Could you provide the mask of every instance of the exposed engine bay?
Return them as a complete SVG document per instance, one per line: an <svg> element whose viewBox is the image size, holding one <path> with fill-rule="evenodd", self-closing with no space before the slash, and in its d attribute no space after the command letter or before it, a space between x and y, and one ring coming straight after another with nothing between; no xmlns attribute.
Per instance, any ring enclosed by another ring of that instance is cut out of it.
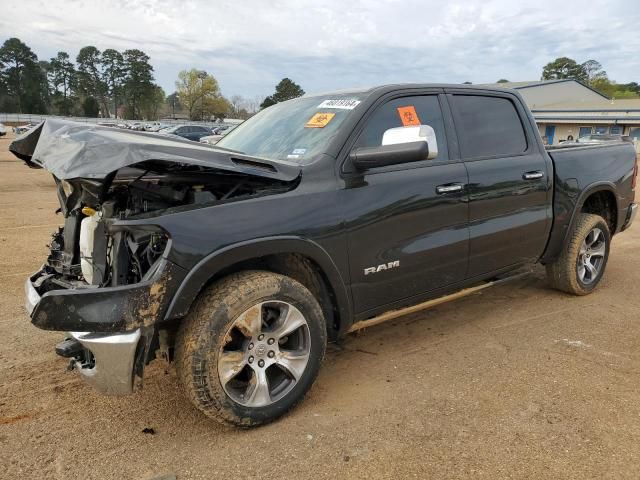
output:
<svg viewBox="0 0 640 480"><path fill-rule="evenodd" d="M292 183L263 177L199 166L167 162L149 161L121 169L103 179L88 178L61 180L54 177L61 206L59 210L65 217L64 227L60 227L52 236L49 257L38 283L41 295L52 289L69 288L92 288L133 284L152 274L153 268L165 251L169 239L167 233L151 224L132 228L118 228L117 221L141 219L253 197L286 191L292 188Z"/></svg>

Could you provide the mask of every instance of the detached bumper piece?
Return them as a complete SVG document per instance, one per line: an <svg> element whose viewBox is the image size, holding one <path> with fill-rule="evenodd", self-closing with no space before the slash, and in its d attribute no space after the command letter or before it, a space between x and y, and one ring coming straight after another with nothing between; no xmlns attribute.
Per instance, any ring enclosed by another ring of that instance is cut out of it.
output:
<svg viewBox="0 0 640 480"><path fill-rule="evenodd" d="M173 263L163 259L148 279L132 285L98 288L66 288L44 291L53 275L43 270L32 275L25 283L25 306L31 317L34 325L42 329L68 332L68 338L56 346L56 354L71 359L70 367L75 370L90 384L99 391L106 394L121 395L132 393L141 379L151 339L157 323L163 320L170 301L177 287L184 278L185 271Z"/></svg>
<svg viewBox="0 0 640 480"><path fill-rule="evenodd" d="M638 204L633 203L629 206L626 217L625 222L621 230L623 231L629 228L633 222L637 214L638 208Z"/></svg>
<svg viewBox="0 0 640 480"><path fill-rule="evenodd" d="M83 353L83 347L81 343L76 340L72 338L68 338L56 345L55 350L56 354L65 358L75 358L79 356Z"/></svg>
<svg viewBox="0 0 640 480"><path fill-rule="evenodd" d="M41 295L42 288L51 276L43 271L35 273L25 282L25 306L35 326L42 329L67 332L76 331L85 332L116 333L128 332L137 328L151 326L162 320L172 296L186 274L185 270L169 261L162 260L152 276L136 284L112 287L60 289L50 290Z"/></svg>
<svg viewBox="0 0 640 480"><path fill-rule="evenodd" d="M71 339L64 342L77 343L82 347L74 356L72 365L84 379L101 393L115 395L125 395L134 392L134 373L137 357L145 350L141 344L141 330L137 329L131 332L113 335L85 332L70 332Z"/></svg>

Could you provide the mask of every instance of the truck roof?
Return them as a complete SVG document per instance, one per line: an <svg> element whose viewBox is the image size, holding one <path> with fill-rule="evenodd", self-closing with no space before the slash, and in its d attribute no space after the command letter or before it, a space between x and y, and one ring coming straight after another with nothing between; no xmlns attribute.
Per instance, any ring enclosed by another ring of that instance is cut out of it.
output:
<svg viewBox="0 0 640 480"><path fill-rule="evenodd" d="M379 95L398 90L425 89L433 88L446 89L456 89L490 91L516 93L513 89L490 86L483 85L463 84L431 83L397 83L395 84L386 84L377 86L345 89L315 93L304 95L304 97L325 97L331 95L360 94L373 94L375 93Z"/></svg>

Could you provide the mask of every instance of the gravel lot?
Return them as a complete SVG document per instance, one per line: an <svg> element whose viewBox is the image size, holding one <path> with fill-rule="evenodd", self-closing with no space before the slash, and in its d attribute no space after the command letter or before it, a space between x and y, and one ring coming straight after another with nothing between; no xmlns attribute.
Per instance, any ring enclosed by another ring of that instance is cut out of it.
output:
<svg viewBox="0 0 640 480"><path fill-rule="evenodd" d="M23 307L23 279L43 262L50 233L61 219L53 214L58 205L50 175L28 169L6 151L10 140L3 136L0 140L0 292L0 476L4 478L44 478L149 479L173 472L178 478L466 478L640 478L640 257L638 253L640 223L614 239L608 270L600 289L589 297L572 297L547 289L540 267L529 277L350 336L339 346L332 346L316 385L298 408L274 424L248 431L219 426L198 413L178 391L174 369L156 361L147 369L144 391L128 397L101 397L65 369L66 362L54 354L53 347L61 335L32 328ZM155 435L141 432L152 427Z"/></svg>

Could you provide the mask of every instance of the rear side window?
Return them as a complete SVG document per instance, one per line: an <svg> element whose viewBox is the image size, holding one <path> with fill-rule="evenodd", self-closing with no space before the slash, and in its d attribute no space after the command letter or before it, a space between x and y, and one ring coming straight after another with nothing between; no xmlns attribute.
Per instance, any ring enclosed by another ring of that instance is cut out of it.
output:
<svg viewBox="0 0 640 480"><path fill-rule="evenodd" d="M438 150L438 155L435 160L444 160L448 159L447 145L443 117L437 95L423 95L397 98L389 101L378 108L367 120L364 128L356 142L355 147L372 147L381 145L384 132L389 129L411 125L429 125L435 130Z"/></svg>
<svg viewBox="0 0 640 480"><path fill-rule="evenodd" d="M466 159L485 157L517 155L523 153L527 148L527 141L523 126L514 104L508 98L471 95L454 95L451 100L462 157Z"/></svg>

